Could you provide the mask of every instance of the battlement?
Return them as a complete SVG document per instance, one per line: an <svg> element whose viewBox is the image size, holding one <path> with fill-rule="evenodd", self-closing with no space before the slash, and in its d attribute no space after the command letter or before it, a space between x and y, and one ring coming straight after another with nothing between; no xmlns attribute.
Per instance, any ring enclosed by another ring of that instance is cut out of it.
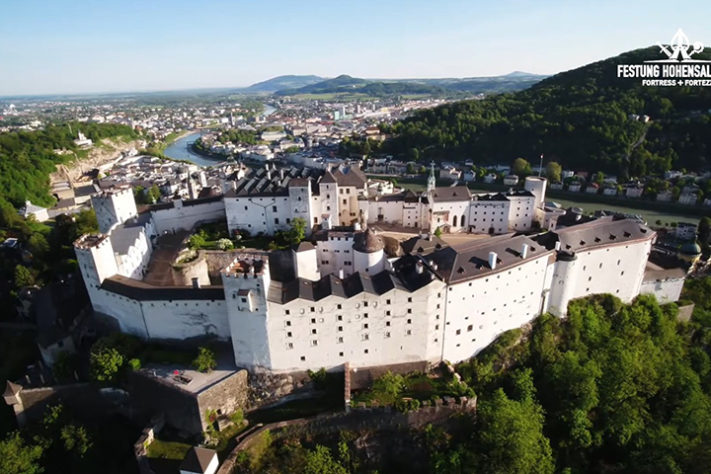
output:
<svg viewBox="0 0 711 474"><path fill-rule="evenodd" d="M255 276L262 275L267 268L268 270L269 260L268 253L254 252L245 252L237 255L233 262L223 269L221 273L226 277L233 277L253 275Z"/></svg>
<svg viewBox="0 0 711 474"><path fill-rule="evenodd" d="M107 234L85 234L80 237L74 242L74 247L80 249L84 249L97 248L106 242L110 241Z"/></svg>
<svg viewBox="0 0 711 474"><path fill-rule="evenodd" d="M107 198L112 196L117 195L123 194L127 192L132 192L132 188L127 185L118 185L111 188L102 191L102 192L96 196L102 198Z"/></svg>

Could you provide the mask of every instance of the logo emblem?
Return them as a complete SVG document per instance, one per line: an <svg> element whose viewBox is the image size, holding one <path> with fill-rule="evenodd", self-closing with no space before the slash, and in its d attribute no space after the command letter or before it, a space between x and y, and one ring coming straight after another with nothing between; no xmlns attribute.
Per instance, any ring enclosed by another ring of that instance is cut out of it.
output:
<svg viewBox="0 0 711 474"><path fill-rule="evenodd" d="M667 59L653 60L643 61L646 63L707 63L711 61L694 59L691 57L704 51L704 45L700 42L691 42L681 28L677 30L669 45L657 44L660 48L660 52L667 56Z"/></svg>

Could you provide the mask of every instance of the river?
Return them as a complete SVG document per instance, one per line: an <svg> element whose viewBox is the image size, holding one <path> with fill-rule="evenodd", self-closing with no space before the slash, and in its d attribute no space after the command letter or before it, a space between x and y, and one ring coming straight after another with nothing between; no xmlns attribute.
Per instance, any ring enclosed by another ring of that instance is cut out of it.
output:
<svg viewBox="0 0 711 474"><path fill-rule="evenodd" d="M196 132L185 136L177 140L167 147L164 151L165 156L172 159L189 161L200 166L212 166L225 160L222 158L214 158L201 155L192 151L191 145L195 140L201 136L201 132ZM275 112L275 108L268 104L264 104L263 115L268 116Z"/></svg>

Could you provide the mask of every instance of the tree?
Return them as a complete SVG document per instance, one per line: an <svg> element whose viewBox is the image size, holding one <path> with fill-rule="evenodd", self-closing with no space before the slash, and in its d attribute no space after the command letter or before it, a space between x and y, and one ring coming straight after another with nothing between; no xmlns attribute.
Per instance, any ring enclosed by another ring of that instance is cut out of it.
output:
<svg viewBox="0 0 711 474"><path fill-rule="evenodd" d="M16 265L14 273L14 278L15 286L18 290L24 287L35 285L35 281L34 277L30 270L26 267L22 265Z"/></svg>
<svg viewBox="0 0 711 474"><path fill-rule="evenodd" d="M28 240L28 248L35 258L42 258L48 253L49 249L49 245L45 236L39 233L33 233Z"/></svg>
<svg viewBox="0 0 711 474"><path fill-rule="evenodd" d="M543 433L543 413L541 407L533 400L514 401L508 398L502 389L498 389L489 400L482 402L478 414L480 426L479 439L479 449L483 456L483 462L488 472L505 473L552 473L555 467L549 441Z"/></svg>
<svg viewBox="0 0 711 474"><path fill-rule="evenodd" d="M147 196L151 203L155 203L159 200L161 196L161 192L159 187L155 184L151 186L147 192Z"/></svg>
<svg viewBox="0 0 711 474"><path fill-rule="evenodd" d="M79 457L83 457L93 444L86 430L83 426L78 426L74 424L69 424L62 427L60 436L63 442L66 451L73 452Z"/></svg>
<svg viewBox="0 0 711 474"><path fill-rule="evenodd" d="M44 471L38 462L43 454L42 446L36 445L27 445L19 432L15 431L9 435L6 439L0 441L0 472L7 473L40 474Z"/></svg>
<svg viewBox="0 0 711 474"><path fill-rule="evenodd" d="M306 226L307 225L305 219L298 217L293 219L292 218L291 228L288 234L288 239L290 244L295 245L299 243L304 240L305 236Z"/></svg>
<svg viewBox="0 0 711 474"><path fill-rule="evenodd" d="M341 465L338 461L333 458L329 449L322 445L316 445L315 449L307 451L303 472L306 474L348 474L348 470Z"/></svg>
<svg viewBox="0 0 711 474"><path fill-rule="evenodd" d="M217 367L217 361L216 363L215 355L213 351L205 347L198 347L198 356L193 360L192 364L198 371L203 372L209 372Z"/></svg>
<svg viewBox="0 0 711 474"><path fill-rule="evenodd" d="M561 182L562 176L562 168L560 164L556 162L549 162L546 166L546 175L549 181L556 183Z"/></svg>
<svg viewBox="0 0 711 474"><path fill-rule="evenodd" d="M388 371L373 382L372 390L378 400L382 403L387 404L391 404L398 400L405 387L405 380L402 375L393 373Z"/></svg>
<svg viewBox="0 0 711 474"><path fill-rule="evenodd" d="M93 379L97 381L107 383L114 382L118 374L124 363L124 357L118 350L112 347L101 347L97 350L92 349L90 356L90 372Z"/></svg>
<svg viewBox="0 0 711 474"><path fill-rule="evenodd" d="M516 158L512 164L511 173L520 177L523 177L532 174L531 164L526 160L522 158Z"/></svg>

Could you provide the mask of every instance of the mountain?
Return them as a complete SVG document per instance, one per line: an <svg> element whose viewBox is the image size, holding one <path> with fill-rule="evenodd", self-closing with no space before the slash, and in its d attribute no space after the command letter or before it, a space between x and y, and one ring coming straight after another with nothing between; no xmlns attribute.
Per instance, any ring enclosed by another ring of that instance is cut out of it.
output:
<svg viewBox="0 0 711 474"><path fill-rule="evenodd" d="M503 92L524 89L546 77L525 73L513 73L514 75L483 77L435 79L367 79L355 78L348 75L341 75L332 79L328 79L297 88L289 88L276 91L277 95L286 96L304 94L322 94L355 93L373 96L383 96L417 94L436 95L449 95L463 93L474 94Z"/></svg>
<svg viewBox="0 0 711 474"><path fill-rule="evenodd" d="M456 159L473 158L481 164L509 163L517 157L524 157L534 162L542 152L547 161L558 161L565 167L580 170L609 172L623 177L662 173L669 169L708 170L711 165L711 87L643 87L640 79L622 79L617 77L617 64L642 64L646 60L659 59L659 47L650 47L629 52L546 78L522 91L488 97L482 100L458 102L419 112L387 130L395 136L386 145L390 152L430 159ZM711 51L693 57L697 59L711 59ZM647 122L638 118L645 115L652 118Z"/></svg>
<svg viewBox="0 0 711 474"><path fill-rule="evenodd" d="M282 75L260 82L251 85L243 90L253 92L275 92L284 89L290 89L299 88L320 82L324 80L324 78L313 75Z"/></svg>

